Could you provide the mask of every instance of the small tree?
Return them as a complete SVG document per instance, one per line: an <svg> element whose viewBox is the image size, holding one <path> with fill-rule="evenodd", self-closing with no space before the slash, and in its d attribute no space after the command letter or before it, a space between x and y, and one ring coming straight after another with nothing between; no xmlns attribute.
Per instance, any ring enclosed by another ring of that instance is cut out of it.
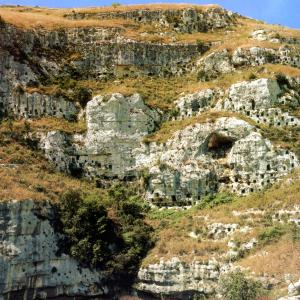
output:
<svg viewBox="0 0 300 300"><path fill-rule="evenodd" d="M117 2L114 2L111 4L113 8L115 8L119 6L121 6L121 4Z"/></svg>
<svg viewBox="0 0 300 300"><path fill-rule="evenodd" d="M225 300L256 300L260 296L261 296L263 291L261 283L255 280L246 277L244 273L240 271L236 271L225 275L220 279L220 292Z"/></svg>

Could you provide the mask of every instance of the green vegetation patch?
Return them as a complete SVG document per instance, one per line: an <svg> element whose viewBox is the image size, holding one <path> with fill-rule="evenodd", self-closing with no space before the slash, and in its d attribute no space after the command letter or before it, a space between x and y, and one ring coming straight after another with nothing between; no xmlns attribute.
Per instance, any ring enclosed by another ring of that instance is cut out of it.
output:
<svg viewBox="0 0 300 300"><path fill-rule="evenodd" d="M106 272L111 284L114 280L118 280L126 286L131 284L137 273L141 261L153 244L152 235L152 228L145 223L144 216L149 208L133 191L131 188L120 185L115 185L109 189L107 193L102 197L94 195L83 196L80 192L72 190L67 192L63 195L59 204L60 218L66 239L64 242L65 247L65 251L78 260L85 266L101 269Z"/></svg>
<svg viewBox="0 0 300 300"><path fill-rule="evenodd" d="M225 275L221 278L220 283L220 291L222 295L224 300L255 300L264 293L262 286L260 282L251 278L246 277L246 274L240 271L235 271L237 272L232 272Z"/></svg>

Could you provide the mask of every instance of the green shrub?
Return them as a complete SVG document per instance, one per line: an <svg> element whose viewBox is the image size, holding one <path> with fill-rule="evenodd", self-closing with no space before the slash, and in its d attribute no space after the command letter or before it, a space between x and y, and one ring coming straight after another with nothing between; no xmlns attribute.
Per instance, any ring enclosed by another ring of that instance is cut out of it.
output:
<svg viewBox="0 0 300 300"><path fill-rule="evenodd" d="M298 227L295 223L291 225L290 232L292 240L295 243L299 243L300 241L300 230L299 225Z"/></svg>
<svg viewBox="0 0 300 300"><path fill-rule="evenodd" d="M60 214L64 232L68 238L68 250L70 254L84 264L93 267L103 267L103 263L108 260L111 253L109 246L117 241L112 222L108 218L106 209L100 203L97 199L91 198L83 199L78 191L69 191L62 196L60 206Z"/></svg>
<svg viewBox="0 0 300 300"><path fill-rule="evenodd" d="M226 193L221 193L217 194L211 194L203 198L199 204L197 204L197 208L202 209L207 208L211 208L224 204L233 202L234 198L233 195Z"/></svg>
<svg viewBox="0 0 300 300"><path fill-rule="evenodd" d="M0 28L5 26L5 22L3 18L2 18L0 14Z"/></svg>
<svg viewBox="0 0 300 300"><path fill-rule="evenodd" d="M253 80L257 79L257 75L254 73L250 73L248 78L250 79L248 80Z"/></svg>
<svg viewBox="0 0 300 300"><path fill-rule="evenodd" d="M119 185L114 185L108 192L106 196L101 199L95 195L91 195L84 197L77 191L68 191L62 196L59 208L62 226L66 239L64 242L65 247L65 251L85 265L105 271L110 279L110 283L121 278L124 285L130 285L135 277L141 261L153 244L152 237L152 228L144 222L144 216L149 208L139 197L134 194L133 189ZM109 217L108 209L110 213L113 217Z"/></svg>
<svg viewBox="0 0 300 300"><path fill-rule="evenodd" d="M196 43L199 48L201 48L205 47L205 45L204 41L200 40L202 39L198 39L197 38Z"/></svg>
<svg viewBox="0 0 300 300"><path fill-rule="evenodd" d="M264 245L272 243L278 241L282 235L284 235L286 232L285 228L277 225L278 226L273 226L265 228L264 230L258 237L259 242Z"/></svg>
<svg viewBox="0 0 300 300"><path fill-rule="evenodd" d="M117 2L114 2L110 5L114 8L115 8L119 6L121 6L121 4Z"/></svg>
<svg viewBox="0 0 300 300"><path fill-rule="evenodd" d="M236 271L225 275L221 277L220 282L220 292L223 297L223 299L228 300L254 300L263 294L263 291L261 283L255 280L246 277L244 273L240 271Z"/></svg>

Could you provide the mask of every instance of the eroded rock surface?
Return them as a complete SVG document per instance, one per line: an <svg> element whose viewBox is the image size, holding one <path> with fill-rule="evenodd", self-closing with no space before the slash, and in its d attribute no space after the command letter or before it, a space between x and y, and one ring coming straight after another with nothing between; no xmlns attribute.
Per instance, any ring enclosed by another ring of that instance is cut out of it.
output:
<svg viewBox="0 0 300 300"><path fill-rule="evenodd" d="M81 267L77 261L65 254L60 254L59 241L61 237L54 226L57 216L49 204L44 202L40 203L29 200L20 201L0 202L0 264L1 268L0 277L0 299L47 299L59 297L84 296L92 296L101 295L108 293L108 289L103 282L104 276L99 272L87 268Z"/></svg>
<svg viewBox="0 0 300 300"><path fill-rule="evenodd" d="M117 11L93 13L77 12L67 15L68 18L73 19L118 19L118 18L131 20L142 23L155 24L155 27L170 28L177 32L187 33L198 32L205 32L209 30L224 28L235 25L236 21L235 14L231 12L218 7L211 7L203 10L195 8L177 9L167 9L159 10L139 9L128 11Z"/></svg>
<svg viewBox="0 0 300 300"><path fill-rule="evenodd" d="M223 110L242 114L252 119L259 124L269 125L277 127L292 126L299 126L300 120L296 115L295 111L300 104L299 87L299 78L283 77L279 80L265 78L249 81L245 81L234 84L227 90L223 90L219 88L213 89L206 89L180 98L177 102L177 106L180 118L184 118L200 114L205 111L212 109L215 111L221 111Z"/></svg>
<svg viewBox="0 0 300 300"><path fill-rule="evenodd" d="M143 145L142 150L137 155L137 166L149 169L147 197L159 205L166 201L174 204L179 202L189 204L201 199L205 195L215 192L228 189L239 194L246 194L263 188L275 182L281 176L287 174L299 165L298 159L293 152L282 150L276 150L268 140L264 139L260 133L256 131L254 127L246 122L235 118L218 118L215 122L197 123L177 132L165 143L158 145L154 143Z"/></svg>
<svg viewBox="0 0 300 300"><path fill-rule="evenodd" d="M283 46L278 49L272 49L259 47L243 48L238 48L231 53L229 50L225 49L221 51L214 52L201 59L197 62L198 68L198 76L200 80L207 81L216 78L221 74L231 73L235 70L243 67L256 66L267 64L278 64L287 65L300 68L300 53L298 48L287 46Z"/></svg>

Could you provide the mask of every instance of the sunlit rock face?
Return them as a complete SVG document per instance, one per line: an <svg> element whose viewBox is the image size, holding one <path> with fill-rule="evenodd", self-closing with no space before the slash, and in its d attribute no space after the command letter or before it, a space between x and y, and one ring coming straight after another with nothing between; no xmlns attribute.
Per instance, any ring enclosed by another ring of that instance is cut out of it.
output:
<svg viewBox="0 0 300 300"><path fill-rule="evenodd" d="M226 74L243 67L258 66L266 64L280 64L300 68L300 53L298 48L291 46L283 46L278 49L274 49L258 47L244 48L238 48L231 53L230 51L226 49L214 52L198 60L197 64L198 76L200 80L205 81L217 78L220 74Z"/></svg>
<svg viewBox="0 0 300 300"><path fill-rule="evenodd" d="M88 19L92 17L99 19L123 19L132 20L136 22L150 24L155 24L156 27L160 27L163 29L170 29L176 32L186 33L201 32L207 32L208 30L212 30L229 27L236 24L236 15L230 11L217 7L213 7L203 10L190 7L192 8L178 9L166 9L162 10L148 9L138 9L127 11L106 12L94 13L74 12L65 17L72 19Z"/></svg>
<svg viewBox="0 0 300 300"><path fill-rule="evenodd" d="M299 86L299 79L285 76L278 80L267 78L258 79L250 81L245 81L234 84L225 90L219 88L202 90L198 92L181 97L176 103L179 114L178 118L182 119L191 116L199 115L204 112L209 110L218 111L226 111L238 113L248 117L258 124L269 125L276 127L281 127L288 126L295 127L300 125L300 119L295 114L295 108L300 105Z"/></svg>
<svg viewBox="0 0 300 300"><path fill-rule="evenodd" d="M263 138L261 134L256 131L255 127L244 121L234 118L218 118L215 122L197 123L175 133L166 143L158 145L152 144L143 146L137 156L137 167L142 168L148 168L149 172L147 197L159 205L172 205L179 203L188 205L200 200L206 195L219 191L228 190L241 194L245 194L262 189L273 183L279 178L298 166L299 162L295 154L289 151L276 150L268 140Z"/></svg>
<svg viewBox="0 0 300 300"><path fill-rule="evenodd" d="M297 157L293 152L277 149L251 124L235 117L221 117L211 121L196 123L176 132L164 143L144 143L143 139L157 128L160 122L160 114L155 110L145 105L140 95L136 94L130 97L125 97L119 93L106 97L98 96L88 103L86 111L87 131L86 135L69 135L59 132L50 132L41 137L41 146L49 159L53 161L59 170L78 176L85 176L91 178L118 178L124 180L133 180L138 178L140 174L147 173L146 197L158 205L189 205L198 201L209 194L226 190L243 195L262 189L272 184L298 166L299 162ZM268 79L260 79L255 81L238 83L232 86L225 95L229 95L215 106L222 110L242 112L255 118L257 110L265 112L265 117L273 111L273 106L283 100L280 87L276 81ZM194 101L202 99L204 108L216 94L211 89L201 93L184 97L178 105L180 109L187 111ZM296 124L297 118L292 119L286 114L292 124ZM265 119L258 118L258 122L267 123ZM298 99L290 97L292 102ZM266 120L277 120L270 118Z"/></svg>
<svg viewBox="0 0 300 300"><path fill-rule="evenodd" d="M136 178L135 162L134 149L138 148L143 138L155 130L160 122L160 115L156 110L149 107L145 104L140 95L136 94L129 97L125 97L120 94L114 94L107 97L98 96L89 102L86 109L87 131L85 135L72 135L59 132L51 132L44 134L40 137L40 146L45 152L48 158L53 161L58 169L77 176L85 176L91 178L116 178L130 180Z"/></svg>

